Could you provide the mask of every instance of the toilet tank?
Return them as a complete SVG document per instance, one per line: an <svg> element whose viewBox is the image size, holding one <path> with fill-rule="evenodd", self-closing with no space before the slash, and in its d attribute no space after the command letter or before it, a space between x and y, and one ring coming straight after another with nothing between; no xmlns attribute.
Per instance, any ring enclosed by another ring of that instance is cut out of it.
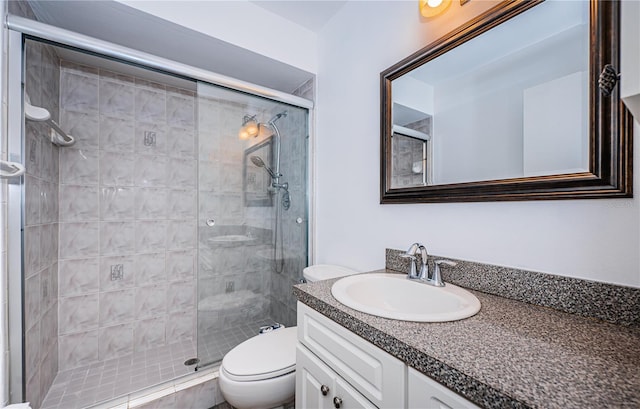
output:
<svg viewBox="0 0 640 409"><path fill-rule="evenodd" d="M359 272L343 266L326 264L319 264L315 265L309 266L303 269L303 275L304 279L308 282L313 282L346 276L359 273Z"/></svg>

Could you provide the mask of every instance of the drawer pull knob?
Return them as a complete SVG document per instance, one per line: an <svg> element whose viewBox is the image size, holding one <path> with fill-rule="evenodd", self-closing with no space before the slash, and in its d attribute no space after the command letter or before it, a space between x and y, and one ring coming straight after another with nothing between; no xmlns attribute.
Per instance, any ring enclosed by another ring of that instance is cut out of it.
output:
<svg viewBox="0 0 640 409"><path fill-rule="evenodd" d="M336 397L333 398L334 407L337 409L339 409L341 407L342 403L342 399L336 396Z"/></svg>
<svg viewBox="0 0 640 409"><path fill-rule="evenodd" d="M323 396L325 396L327 395L329 391L329 387L328 386L323 384L320 388L320 390Z"/></svg>

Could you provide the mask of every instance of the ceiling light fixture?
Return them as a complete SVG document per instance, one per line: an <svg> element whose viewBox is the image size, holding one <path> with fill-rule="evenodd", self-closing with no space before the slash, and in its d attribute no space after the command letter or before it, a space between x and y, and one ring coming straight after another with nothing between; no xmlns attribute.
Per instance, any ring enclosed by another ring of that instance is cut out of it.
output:
<svg viewBox="0 0 640 409"><path fill-rule="evenodd" d="M243 118L242 125L238 135L241 140L245 140L257 137L260 131L258 122L256 120L256 115L251 116L246 114Z"/></svg>
<svg viewBox="0 0 640 409"><path fill-rule="evenodd" d="M419 0L419 6L421 15L428 18L433 17L445 11L451 4L451 0Z"/></svg>

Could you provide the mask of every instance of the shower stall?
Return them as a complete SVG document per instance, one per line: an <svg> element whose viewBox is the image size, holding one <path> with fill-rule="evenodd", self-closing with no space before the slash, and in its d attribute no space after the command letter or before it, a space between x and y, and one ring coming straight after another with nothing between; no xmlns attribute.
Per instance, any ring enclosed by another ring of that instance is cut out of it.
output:
<svg viewBox="0 0 640 409"><path fill-rule="evenodd" d="M30 401L33 408L85 408L163 383L205 367L214 367L233 346L276 324L295 325L295 300L290 291L308 262L308 200L309 104L272 99L193 78L102 55L11 30L10 39L10 57L9 112L10 128L9 153L12 160L21 159L26 168L25 176L10 181L9 190L10 287L11 387L12 399ZM24 109L45 109L50 116L25 115Z"/></svg>

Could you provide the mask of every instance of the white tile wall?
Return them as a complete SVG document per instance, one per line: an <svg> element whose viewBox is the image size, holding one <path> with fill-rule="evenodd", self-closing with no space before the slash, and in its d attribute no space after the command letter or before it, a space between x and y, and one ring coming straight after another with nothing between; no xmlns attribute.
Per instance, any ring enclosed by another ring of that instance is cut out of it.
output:
<svg viewBox="0 0 640 409"><path fill-rule="evenodd" d="M58 332L58 259L58 217L59 149L48 141L46 137L48 129L44 124L26 121L26 163L28 174L24 179L25 203L24 255L25 259L25 355L26 359L25 376L27 381L26 400L31 401L33 408L39 406L58 369L58 344L55 340ZM49 46L27 41L26 58L26 69L27 73L25 88L33 103L50 111L53 118L58 118L59 61Z"/></svg>
<svg viewBox="0 0 640 409"><path fill-rule="evenodd" d="M100 116L99 137L95 139L99 141L99 147L102 151L119 152L134 152L135 141L134 138L135 131L134 120L127 118L113 118L106 116Z"/></svg>
<svg viewBox="0 0 640 409"><path fill-rule="evenodd" d="M165 345L169 341L194 339L195 325L195 256L197 225L196 219L195 102L195 93L111 72L62 62L60 96L63 126L79 139L74 147L61 149L59 202L60 310L60 368L64 370ZM35 219L42 216L42 210L34 208L28 213ZM34 251L32 263L39 264L38 256ZM121 271L121 277L112 277L112 271ZM173 322L178 318L186 318L179 323Z"/></svg>
<svg viewBox="0 0 640 409"><path fill-rule="evenodd" d="M302 251L307 245L308 216L306 207L307 151L308 116L305 111L298 109L288 109L287 119L278 121L281 133L288 136L283 138L281 155L283 159L281 165L282 173L286 175L286 180L290 185L291 207L287 212L283 212L283 222L285 258L284 267L281 273L272 270L269 278L270 294L270 315L277 318L287 325L294 325L296 321L296 300L291 293L291 286L297 283L302 275L302 270L307 264L307 251ZM294 94L314 101L315 79L311 79L296 90ZM305 221L299 224L295 221L299 217Z"/></svg>
<svg viewBox="0 0 640 409"><path fill-rule="evenodd" d="M86 330L98 329L99 297L97 293L96 294L84 295L60 298L59 309L59 334L66 334Z"/></svg>
<svg viewBox="0 0 640 409"><path fill-rule="evenodd" d="M85 221L96 221L100 220L98 186L85 186L61 185L59 191L59 220L62 222Z"/></svg>
<svg viewBox="0 0 640 409"><path fill-rule="evenodd" d="M69 134L73 135L76 141L73 146L77 149L96 149L98 148L97 144L99 140L97 136L99 129L99 118L97 114L93 113L89 113L69 111L63 111L61 120L65 125L65 129Z"/></svg>

